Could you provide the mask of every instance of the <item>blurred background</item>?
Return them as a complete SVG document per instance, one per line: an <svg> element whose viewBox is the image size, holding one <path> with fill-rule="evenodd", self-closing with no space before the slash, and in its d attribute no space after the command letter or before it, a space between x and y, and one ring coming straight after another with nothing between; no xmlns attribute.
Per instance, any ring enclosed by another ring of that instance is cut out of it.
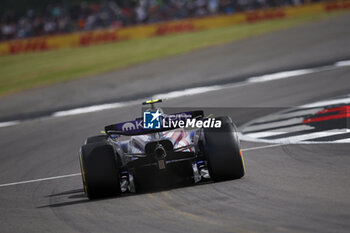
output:
<svg viewBox="0 0 350 233"><path fill-rule="evenodd" d="M216 14L233 14L239 12L266 8L296 5L313 2L319 2L323 0L86 0L20 0L16 1L4 0L0 2L1 28L1 40L8 40L18 38L24 38L43 35L51 35L86 30L91 30L105 28L116 28L124 26L157 22L187 18L206 16Z"/></svg>

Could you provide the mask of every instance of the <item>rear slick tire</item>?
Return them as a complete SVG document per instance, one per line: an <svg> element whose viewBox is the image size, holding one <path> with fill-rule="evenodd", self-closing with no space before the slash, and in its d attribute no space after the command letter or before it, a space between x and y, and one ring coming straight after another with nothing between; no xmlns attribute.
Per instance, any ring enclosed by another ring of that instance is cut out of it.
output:
<svg viewBox="0 0 350 233"><path fill-rule="evenodd" d="M208 163L208 168L210 176L214 182L221 181L237 179L242 178L245 174L245 167L241 149L237 133L236 127L233 123L227 122L223 122L221 128L204 129L205 144L204 148L205 155L207 159Z"/></svg>
<svg viewBox="0 0 350 233"><path fill-rule="evenodd" d="M115 196L121 194L120 181L119 177L119 173L117 165L115 158L115 154L112 146L104 142L94 143L82 146L80 156L80 161L84 190L89 199L94 199L106 197Z"/></svg>

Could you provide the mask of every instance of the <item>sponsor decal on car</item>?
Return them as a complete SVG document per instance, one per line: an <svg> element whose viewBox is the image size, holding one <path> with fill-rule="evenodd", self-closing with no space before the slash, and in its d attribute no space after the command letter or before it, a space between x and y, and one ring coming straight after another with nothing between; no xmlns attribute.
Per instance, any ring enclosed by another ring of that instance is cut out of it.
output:
<svg viewBox="0 0 350 233"><path fill-rule="evenodd" d="M128 123L123 124L122 129L122 131L126 131L135 130L136 129L135 125L131 122L126 122Z"/></svg>
<svg viewBox="0 0 350 233"><path fill-rule="evenodd" d="M143 121L141 120L135 120L137 121L132 121L121 123L120 122L117 126L118 130L125 131L123 132L132 131L139 131L143 129Z"/></svg>

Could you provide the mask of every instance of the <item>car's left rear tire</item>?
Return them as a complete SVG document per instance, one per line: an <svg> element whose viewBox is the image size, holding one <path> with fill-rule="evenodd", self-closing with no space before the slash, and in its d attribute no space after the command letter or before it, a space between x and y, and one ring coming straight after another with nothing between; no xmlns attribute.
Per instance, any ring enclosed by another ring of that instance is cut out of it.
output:
<svg viewBox="0 0 350 233"><path fill-rule="evenodd" d="M80 156L80 163L83 182L85 192L89 199L93 199L113 196L121 194L119 173L116 161L116 158L114 150L112 146L105 142L100 142L98 143L93 143L85 145L81 147Z"/></svg>

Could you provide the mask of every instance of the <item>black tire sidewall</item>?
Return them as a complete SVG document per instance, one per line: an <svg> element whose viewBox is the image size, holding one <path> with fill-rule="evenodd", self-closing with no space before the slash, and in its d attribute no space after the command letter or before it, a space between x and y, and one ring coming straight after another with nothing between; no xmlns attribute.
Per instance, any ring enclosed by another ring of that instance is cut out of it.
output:
<svg viewBox="0 0 350 233"><path fill-rule="evenodd" d="M204 153L207 159L208 163L209 174L214 181L221 181L225 180L238 179L244 176L245 172L244 164L243 159L241 155L240 146L235 125L231 122L223 122L221 128L215 129L204 129Z"/></svg>
<svg viewBox="0 0 350 233"><path fill-rule="evenodd" d="M100 142L98 143L92 143L85 145L81 148L81 156L84 173L85 177L82 178L85 180L86 189L88 197L91 199L121 194L118 166L117 168L115 153L112 146L105 142Z"/></svg>

